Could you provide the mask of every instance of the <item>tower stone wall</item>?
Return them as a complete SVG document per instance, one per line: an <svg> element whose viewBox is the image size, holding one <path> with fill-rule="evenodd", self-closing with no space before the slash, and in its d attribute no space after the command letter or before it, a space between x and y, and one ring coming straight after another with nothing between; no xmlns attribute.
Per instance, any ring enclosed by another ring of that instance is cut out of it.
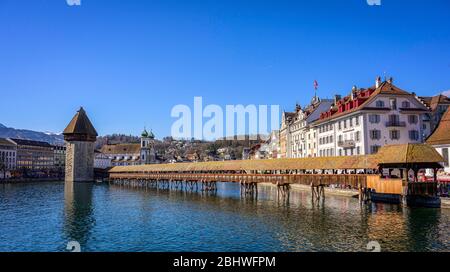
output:
<svg viewBox="0 0 450 272"><path fill-rule="evenodd" d="M66 181L85 182L94 181L94 142L74 141L66 141L66 168L65 179Z"/></svg>

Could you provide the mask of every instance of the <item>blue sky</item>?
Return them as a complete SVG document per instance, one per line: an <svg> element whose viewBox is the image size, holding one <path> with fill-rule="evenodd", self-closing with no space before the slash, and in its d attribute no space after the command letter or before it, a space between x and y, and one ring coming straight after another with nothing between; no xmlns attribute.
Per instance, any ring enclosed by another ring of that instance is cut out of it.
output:
<svg viewBox="0 0 450 272"><path fill-rule="evenodd" d="M158 137L170 134L170 128L175 119L170 117L171 108L177 104L193 105L193 96L202 96L204 104L261 104L266 105L279 104L283 109L292 110L297 101L305 105L313 94L313 80L319 81L319 96L330 97L336 93L347 94L353 85L367 87L373 84L376 76L386 74L394 77L396 84L403 89L423 95L433 95L450 89L450 2L446 0L425 1L381 0L381 6L368 6L365 0L279 1L249 0L157 1L82 0L81 6L68 6L65 0L0 0L0 123L13 127L56 132L61 132L80 105L84 106L100 134L114 133L139 134L144 126L152 128Z"/></svg>

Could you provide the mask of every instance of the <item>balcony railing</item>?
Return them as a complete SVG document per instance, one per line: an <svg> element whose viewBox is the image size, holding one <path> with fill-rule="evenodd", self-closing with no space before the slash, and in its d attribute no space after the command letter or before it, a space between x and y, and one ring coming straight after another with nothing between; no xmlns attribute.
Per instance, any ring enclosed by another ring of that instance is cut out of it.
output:
<svg viewBox="0 0 450 272"><path fill-rule="evenodd" d="M346 140L342 141L338 141L338 146L344 148L351 148L355 147L355 141L353 140Z"/></svg>
<svg viewBox="0 0 450 272"><path fill-rule="evenodd" d="M406 122L394 121L388 121L390 122L386 122L386 127L404 127L406 126Z"/></svg>

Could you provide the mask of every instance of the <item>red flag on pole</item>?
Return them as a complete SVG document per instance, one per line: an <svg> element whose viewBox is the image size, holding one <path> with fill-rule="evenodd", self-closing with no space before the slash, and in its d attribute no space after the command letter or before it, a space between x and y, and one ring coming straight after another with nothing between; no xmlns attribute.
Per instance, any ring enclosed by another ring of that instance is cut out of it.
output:
<svg viewBox="0 0 450 272"><path fill-rule="evenodd" d="M318 84L317 80L314 80L314 87L316 91L318 88Z"/></svg>

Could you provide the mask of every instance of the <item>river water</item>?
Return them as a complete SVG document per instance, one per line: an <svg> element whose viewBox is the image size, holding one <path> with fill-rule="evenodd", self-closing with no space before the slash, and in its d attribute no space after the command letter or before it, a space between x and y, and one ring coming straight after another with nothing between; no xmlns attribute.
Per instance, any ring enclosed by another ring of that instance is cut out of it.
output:
<svg viewBox="0 0 450 272"><path fill-rule="evenodd" d="M376 204L362 205L354 198L327 195L324 203L313 203L309 191L291 191L289 202L278 200L275 187L259 187L258 199L241 198L238 184L218 184L218 190L216 195L171 190L151 189L137 189L95 184L58 183L33 183L0 185L0 251L66 251L68 241L78 241L82 251L276 251L367 251L367 243L371 241L379 242L382 251L450 251L450 209L411 209L396 205Z"/></svg>

